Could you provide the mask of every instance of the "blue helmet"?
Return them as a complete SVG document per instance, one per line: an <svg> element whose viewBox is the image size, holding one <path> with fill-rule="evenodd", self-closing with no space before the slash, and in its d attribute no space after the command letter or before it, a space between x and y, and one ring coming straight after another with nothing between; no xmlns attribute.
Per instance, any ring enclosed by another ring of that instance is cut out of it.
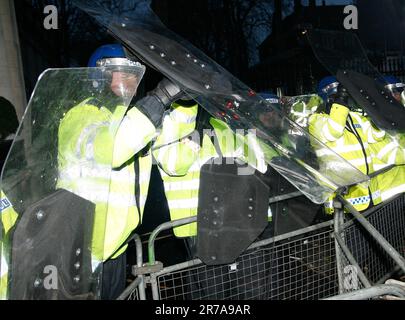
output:
<svg viewBox="0 0 405 320"><path fill-rule="evenodd" d="M383 78L387 85L393 85L400 84L403 82L400 79L394 76L388 75L390 76L383 76Z"/></svg>
<svg viewBox="0 0 405 320"><path fill-rule="evenodd" d="M276 104L280 103L280 98L276 95L270 92L266 91L258 94L260 96L271 103Z"/></svg>
<svg viewBox="0 0 405 320"><path fill-rule="evenodd" d="M329 76L324 78L319 82L317 90L319 96L320 96L324 99L337 92L337 88L339 84L338 80L333 76Z"/></svg>
<svg viewBox="0 0 405 320"><path fill-rule="evenodd" d="M88 67L96 67L97 65L97 61L107 58L126 58L126 54L122 45L120 44L107 44L109 45L104 45L100 47L94 52L90 58L88 63Z"/></svg>
<svg viewBox="0 0 405 320"><path fill-rule="evenodd" d="M400 93L404 90L405 84L398 78L394 76L383 76L383 79L385 87L393 93Z"/></svg>

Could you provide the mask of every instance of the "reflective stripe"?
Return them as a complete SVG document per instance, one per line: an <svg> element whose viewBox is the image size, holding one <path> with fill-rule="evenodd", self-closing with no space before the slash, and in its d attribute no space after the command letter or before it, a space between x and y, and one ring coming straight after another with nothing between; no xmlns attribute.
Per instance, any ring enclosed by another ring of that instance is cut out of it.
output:
<svg viewBox="0 0 405 320"><path fill-rule="evenodd" d="M2 254L1 259L1 265L0 272L1 270L0 277L1 277L5 276L8 272L8 265L6 260L4 256Z"/></svg>
<svg viewBox="0 0 405 320"><path fill-rule="evenodd" d="M267 163L265 162L265 158L264 153L258 142L256 138L256 135L252 136L250 133L247 137L248 141L248 145L253 147L254 155L257 163L253 164L249 163L253 168L257 169L259 172L264 173L267 171ZM247 156L248 162L249 162L249 152ZM248 148L248 153L249 151L252 148Z"/></svg>
<svg viewBox="0 0 405 320"><path fill-rule="evenodd" d="M198 190L200 181L199 179L195 179L193 180L183 181L169 182L165 182L164 184L166 191L172 191L191 190Z"/></svg>
<svg viewBox="0 0 405 320"><path fill-rule="evenodd" d="M336 131L339 132L343 132L344 128L343 126L336 122L332 119L329 118L328 120L328 124Z"/></svg>
<svg viewBox="0 0 405 320"><path fill-rule="evenodd" d="M395 164L396 162L396 158L398 150L395 150L397 151L391 153L389 157L388 164Z"/></svg>
<svg viewBox="0 0 405 320"><path fill-rule="evenodd" d="M390 198L391 198L396 195L401 193L405 193L405 184L403 184L401 185L386 191L384 191L381 193L381 197L383 201L387 200Z"/></svg>
<svg viewBox="0 0 405 320"><path fill-rule="evenodd" d="M268 218L271 218L272 216L272 211L269 205L268 212Z"/></svg>
<svg viewBox="0 0 405 320"><path fill-rule="evenodd" d="M321 148L323 149L319 149L315 152L317 156L318 157L320 158L326 156L332 156L336 157L336 155L332 152L330 151L333 149Z"/></svg>
<svg viewBox="0 0 405 320"><path fill-rule="evenodd" d="M328 127L326 126L328 125L324 125L322 129L322 132L324 136L327 140L332 142L336 140L338 139L334 137L330 132Z"/></svg>
<svg viewBox="0 0 405 320"><path fill-rule="evenodd" d="M370 202L370 196L368 195L360 197L354 198L345 199L348 201L354 206L362 204L366 204Z"/></svg>
<svg viewBox="0 0 405 320"><path fill-rule="evenodd" d="M381 150L378 154L378 158L381 159L390 152L394 149L400 146L399 145L397 142L393 141L391 142L385 146Z"/></svg>
<svg viewBox="0 0 405 320"><path fill-rule="evenodd" d="M176 109L174 109L174 110L170 112L170 116L174 121L184 123L191 124L196 121L196 116L195 114L191 115L187 114Z"/></svg>
<svg viewBox="0 0 405 320"><path fill-rule="evenodd" d="M111 170L111 166L101 165L92 165L91 163L87 163L82 165L72 165L67 168L60 171L59 178L62 180L68 181L69 180L73 182L78 179L93 178L99 178L119 182L123 182L130 183L131 173L128 168L121 170ZM148 172L141 172L139 180L141 183L149 181L150 176Z"/></svg>
<svg viewBox="0 0 405 320"><path fill-rule="evenodd" d="M86 139L87 138L86 149L85 147L86 153L86 157L89 161L90 160L94 159L94 150L93 143L96 136L96 132L98 128L103 126L107 126L110 124L107 122L96 122L86 127L82 130L77 142L76 147L76 156L81 159L81 147L83 143ZM91 136L89 140L88 136Z"/></svg>
<svg viewBox="0 0 405 320"><path fill-rule="evenodd" d="M373 132L373 135L380 139L384 137L386 133L384 130L377 130L377 131L372 128Z"/></svg>
<svg viewBox="0 0 405 320"><path fill-rule="evenodd" d="M177 145L176 145L169 147L168 152L169 152L167 162L167 169L171 174L175 174L176 172L176 165L179 159L178 158L177 150Z"/></svg>
<svg viewBox="0 0 405 320"><path fill-rule="evenodd" d="M389 166L389 164L384 164L386 163L380 164L373 163L373 168L375 172L383 169Z"/></svg>
<svg viewBox="0 0 405 320"><path fill-rule="evenodd" d="M345 145L334 147L330 147L332 150L339 154L342 154L350 152L358 151L362 151L362 148L360 144L359 143L357 144L349 145ZM368 143L364 143L364 147L366 150L369 146Z"/></svg>
<svg viewBox="0 0 405 320"><path fill-rule="evenodd" d="M350 116L354 118L356 120L357 124L359 124L362 128L364 124L362 119L360 115L358 113L354 112L350 112Z"/></svg>
<svg viewBox="0 0 405 320"><path fill-rule="evenodd" d="M198 198L189 198L191 199L173 200L168 200L168 205L170 209L170 210L177 209L193 209L198 208Z"/></svg>
<svg viewBox="0 0 405 320"><path fill-rule="evenodd" d="M380 190L378 190L372 193L372 199L375 200L376 200L381 197L381 193Z"/></svg>
<svg viewBox="0 0 405 320"><path fill-rule="evenodd" d="M352 160L346 159L350 164L351 164L357 168L360 166L365 165L366 165L365 159L363 158L360 158L356 159L350 159ZM371 157L367 157L367 163L370 164L371 164L372 160L371 161Z"/></svg>
<svg viewBox="0 0 405 320"><path fill-rule="evenodd" d="M158 137L159 141L158 145L165 145L179 139L178 132L176 132L176 128L175 124L171 119L169 115L166 115L163 122L163 130L159 133ZM159 140L163 138L163 142Z"/></svg>
<svg viewBox="0 0 405 320"><path fill-rule="evenodd" d="M84 198L92 202L97 203L107 203L114 206L121 207L135 206L136 204L135 198L134 194L126 194L111 192L107 186L107 188L103 188L93 183L88 183L80 182L80 185L73 188L64 185L63 181L59 182L63 188Z"/></svg>

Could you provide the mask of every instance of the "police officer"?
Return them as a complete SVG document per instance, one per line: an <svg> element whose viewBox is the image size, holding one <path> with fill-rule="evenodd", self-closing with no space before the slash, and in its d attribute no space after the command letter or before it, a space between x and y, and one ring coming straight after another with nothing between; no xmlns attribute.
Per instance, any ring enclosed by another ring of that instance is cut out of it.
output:
<svg viewBox="0 0 405 320"><path fill-rule="evenodd" d="M323 98L327 100L325 112L312 115L309 120L309 132L366 175L372 175L377 171L387 165L387 160L400 150L398 145L394 145L391 149L385 147L394 142L385 132L377 128L370 119L357 112L351 111L349 107L349 95L334 77L327 77L320 82L320 91ZM384 183L380 179L373 177L368 188L358 185L351 187L345 197L358 211L363 211L382 202L382 193L390 188L390 184ZM327 214L333 212L333 199L331 198L326 205ZM321 155L320 161L328 161L328 159L323 159Z"/></svg>

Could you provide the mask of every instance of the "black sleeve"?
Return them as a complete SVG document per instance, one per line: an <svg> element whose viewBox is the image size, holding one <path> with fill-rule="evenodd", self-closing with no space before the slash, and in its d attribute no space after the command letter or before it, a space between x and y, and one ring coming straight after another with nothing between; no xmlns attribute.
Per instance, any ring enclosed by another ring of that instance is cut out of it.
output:
<svg viewBox="0 0 405 320"><path fill-rule="evenodd" d="M136 105L137 109L143 113L152 123L155 127L156 128L160 127L161 126L164 113L165 109L164 105L154 96L146 96L137 102Z"/></svg>

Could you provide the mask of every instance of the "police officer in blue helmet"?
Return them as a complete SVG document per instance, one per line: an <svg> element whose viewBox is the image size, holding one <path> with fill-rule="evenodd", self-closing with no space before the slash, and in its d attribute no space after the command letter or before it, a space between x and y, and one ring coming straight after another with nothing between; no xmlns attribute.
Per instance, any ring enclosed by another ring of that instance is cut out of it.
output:
<svg viewBox="0 0 405 320"><path fill-rule="evenodd" d="M127 54L126 54L122 45L118 44L108 44L100 47L96 49L90 58L88 62L88 67L97 67L97 62L105 58L127 58Z"/></svg>
<svg viewBox="0 0 405 320"><path fill-rule="evenodd" d="M135 222L134 216L130 217L130 212L141 217L144 211L144 202L140 200L146 198L148 183L139 181L141 176L150 176L150 161L147 150L151 144L151 140L161 125L165 111L169 109L172 103L184 97L182 90L176 85L165 78L153 90L148 92L146 96L131 104L124 117L117 134L123 139L118 139L114 146L114 150L121 149L134 157L134 164L124 164L118 169L129 178L122 182L121 189L131 193L130 199L134 198L130 205L130 209L119 212L108 203L108 219L109 223L108 230L120 228L112 233L122 230L122 239L126 234L128 230L134 230L139 223L140 218ZM104 246L103 259L103 274L101 298L105 300L115 299L125 290L126 280L126 241L118 244L121 238L112 243ZM100 47L93 53L88 62L88 67L129 66L145 67L120 44L108 44ZM111 85L111 93L119 97L126 96L132 96L134 92L132 88L137 87L142 77L134 74L129 74L124 71L112 72ZM107 247L119 247L112 253L106 250ZM120 131L127 134L119 135ZM132 149L137 150L133 155ZM127 146L131 150L126 150ZM135 183L135 188L131 187Z"/></svg>
<svg viewBox="0 0 405 320"><path fill-rule="evenodd" d="M317 91L319 96L326 102L330 96L337 94L339 83L335 76L327 76L320 81L318 85Z"/></svg>
<svg viewBox="0 0 405 320"><path fill-rule="evenodd" d="M387 88L392 94L396 100L400 102L405 106L405 93L404 88L405 90L405 84L398 78L394 76L390 75L382 77L385 83L386 83L385 88Z"/></svg>
<svg viewBox="0 0 405 320"><path fill-rule="evenodd" d="M280 102L280 98L276 95L274 93L267 91L265 91L258 94L267 101L268 101L273 104L279 104Z"/></svg>
<svg viewBox="0 0 405 320"><path fill-rule="evenodd" d="M146 97L137 102L137 108L148 117L157 128L161 123L165 109L170 106L171 102L186 97L178 86L166 78L164 78L153 91L148 92ZM97 67L104 66L104 61L116 62L120 63L139 64L138 59L127 51L121 44L108 44L100 47L93 53L88 62L88 67ZM114 82L118 83L117 87L118 91L125 89L125 86L131 87L131 81L135 81L135 79L131 79L120 73L115 74L116 78L112 80L112 89L115 93L114 86Z"/></svg>

